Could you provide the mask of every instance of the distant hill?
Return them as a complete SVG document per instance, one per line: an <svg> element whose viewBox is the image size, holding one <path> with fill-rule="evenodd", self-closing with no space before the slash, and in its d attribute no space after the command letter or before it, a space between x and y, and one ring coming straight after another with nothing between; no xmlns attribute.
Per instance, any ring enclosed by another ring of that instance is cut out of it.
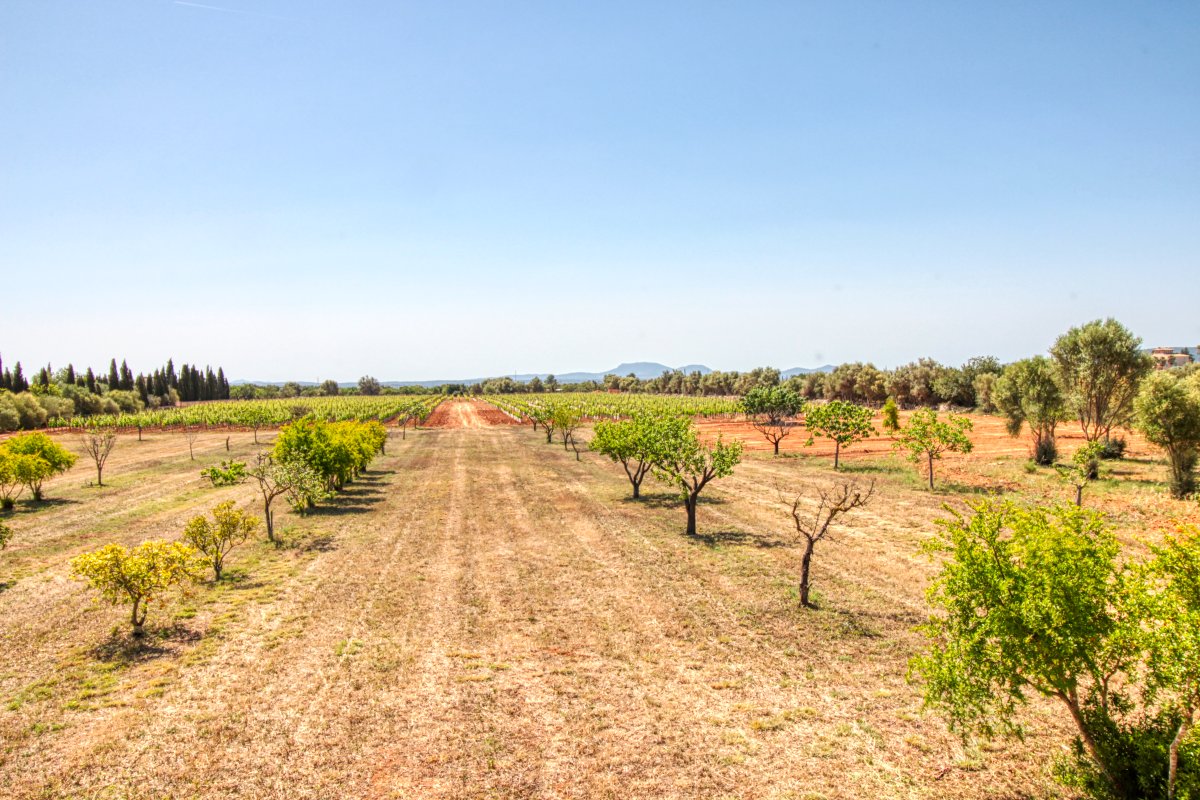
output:
<svg viewBox="0 0 1200 800"><path fill-rule="evenodd" d="M781 378L785 379L796 376L819 372L824 373L828 373L833 371L836 367L827 364L816 368L812 368L798 367L789 369L781 372Z"/></svg>

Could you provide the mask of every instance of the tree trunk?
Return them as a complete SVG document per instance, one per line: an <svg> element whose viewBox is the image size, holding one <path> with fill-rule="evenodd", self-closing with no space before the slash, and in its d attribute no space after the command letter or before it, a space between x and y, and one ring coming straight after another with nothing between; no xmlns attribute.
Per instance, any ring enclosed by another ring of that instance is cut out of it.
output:
<svg viewBox="0 0 1200 800"><path fill-rule="evenodd" d="M779 455L780 439L776 439L773 441L774 449L774 455L777 456Z"/></svg>
<svg viewBox="0 0 1200 800"><path fill-rule="evenodd" d="M803 607L811 608L815 607L810 601L810 581L809 583L811 561L815 543L809 540L802 558L800 584L799 588L800 594L800 602Z"/></svg>
<svg viewBox="0 0 1200 800"><path fill-rule="evenodd" d="M273 517L270 501L264 501L264 516L267 530L268 540L273 543L275 542L273 527Z"/></svg>
<svg viewBox="0 0 1200 800"><path fill-rule="evenodd" d="M258 440L257 435L258 431L258 427L257 425L253 427L254 439L254 443L258 445Z"/></svg>
<svg viewBox="0 0 1200 800"><path fill-rule="evenodd" d="M640 479L635 480L631 478L632 490L632 496L634 500L639 499L640 495Z"/></svg>
<svg viewBox="0 0 1200 800"><path fill-rule="evenodd" d="M1060 697L1069 708L1085 747L1093 761L1104 776L1116 796L1123 798L1128 796L1123 787L1114 777L1106 763L1102 760L1100 751L1087 727L1081 711L1076 700L1072 697L1060 694Z"/></svg>
<svg viewBox="0 0 1200 800"><path fill-rule="evenodd" d="M1193 722L1193 712L1189 710L1182 721L1169 749L1169 768L1167 790L1168 800L1174 800L1175 794L1179 756L1179 748L1191 729Z"/></svg>
<svg viewBox="0 0 1200 800"><path fill-rule="evenodd" d="M834 468L836 472L839 468L840 464L840 442L837 440L835 440L835 453Z"/></svg>
<svg viewBox="0 0 1200 800"><path fill-rule="evenodd" d="M933 453L928 453L929 488L931 492L935 490L934 481L934 462Z"/></svg>
<svg viewBox="0 0 1200 800"><path fill-rule="evenodd" d="M102 478L102 466L99 464L97 464L97 487L103 487Z"/></svg>
<svg viewBox="0 0 1200 800"><path fill-rule="evenodd" d="M138 441L141 442L143 441L142 436L142 426L138 425Z"/></svg>
<svg viewBox="0 0 1200 800"><path fill-rule="evenodd" d="M133 627L133 636L140 637L143 633L143 626L145 619L144 613L139 619L139 611L141 604L141 598L136 598L133 603L130 620Z"/></svg>
<svg viewBox="0 0 1200 800"><path fill-rule="evenodd" d="M687 534L693 536L697 535L696 516L696 507L698 499L696 495L689 495L685 502L687 514Z"/></svg>
<svg viewBox="0 0 1200 800"><path fill-rule="evenodd" d="M1076 488L1076 503L1077 507L1082 507L1082 500L1083 484L1077 484L1075 488Z"/></svg>

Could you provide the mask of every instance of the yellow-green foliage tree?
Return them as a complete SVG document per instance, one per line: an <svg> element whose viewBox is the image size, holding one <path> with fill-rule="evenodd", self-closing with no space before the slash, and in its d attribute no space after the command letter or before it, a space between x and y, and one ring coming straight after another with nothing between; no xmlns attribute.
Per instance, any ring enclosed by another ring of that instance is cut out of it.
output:
<svg viewBox="0 0 1200 800"><path fill-rule="evenodd" d="M211 510L212 520L202 515L195 516L187 523L184 533L185 540L205 557L214 572L214 579L219 581L222 574L225 556L235 547L245 542L257 529L260 523L259 519L235 507L234 501L225 501Z"/></svg>
<svg viewBox="0 0 1200 800"><path fill-rule="evenodd" d="M937 412L932 409L922 409L912 414L907 425L901 432L893 447L906 450L908 459L919 466L924 461L927 465L929 489L934 490L934 461L940 459L944 452L970 452L974 446L966 434L973 429L973 424L969 418L950 413L945 420L939 420Z"/></svg>
<svg viewBox="0 0 1200 800"><path fill-rule="evenodd" d="M653 430L654 440L652 446L656 458L654 472L659 479L677 487L687 512L687 535L697 535L696 514L699 495L710 481L731 475L735 466L740 463L743 447L741 441L725 442L720 437L710 445L701 442L698 434L691 422L684 418L661 419Z"/></svg>
<svg viewBox="0 0 1200 800"><path fill-rule="evenodd" d="M0 447L6 454L25 458L21 464L24 485L29 489L35 500L43 500L43 484L46 479L65 472L71 468L78 460L76 455L58 444L45 433L29 433L15 436L3 443Z"/></svg>
<svg viewBox="0 0 1200 800"><path fill-rule="evenodd" d="M186 543L151 540L129 549L119 544L110 544L71 559L72 574L86 581L113 605L127 603L131 605L130 620L135 637L141 635L152 602L171 587L193 579L198 552Z"/></svg>

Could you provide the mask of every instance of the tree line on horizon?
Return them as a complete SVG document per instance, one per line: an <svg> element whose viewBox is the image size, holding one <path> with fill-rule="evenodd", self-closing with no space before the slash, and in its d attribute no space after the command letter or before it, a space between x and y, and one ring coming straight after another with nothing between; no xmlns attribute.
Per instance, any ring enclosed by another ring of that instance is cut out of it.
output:
<svg viewBox="0 0 1200 800"><path fill-rule="evenodd" d="M107 372L98 374L90 367L78 372L71 363L56 371L48 364L37 371L31 380L26 376L19 360L10 370L0 358L0 431L41 428L51 419L101 414L136 413L148 408L170 407L186 402L230 399L230 386L221 366L214 372L211 367L183 364L176 370L173 359L151 373L133 373L124 359L118 367L115 357L110 362Z"/></svg>

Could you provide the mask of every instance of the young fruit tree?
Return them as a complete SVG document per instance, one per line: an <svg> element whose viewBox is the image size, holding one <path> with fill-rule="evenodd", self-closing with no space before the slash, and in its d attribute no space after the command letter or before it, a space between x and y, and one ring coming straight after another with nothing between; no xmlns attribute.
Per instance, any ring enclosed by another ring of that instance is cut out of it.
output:
<svg viewBox="0 0 1200 800"><path fill-rule="evenodd" d="M1067 407L1079 420L1088 441L1109 439L1112 428L1128 424L1133 412L1133 402L1142 380L1152 369L1152 358L1141 351L1142 341L1113 318L1096 320L1070 330L1058 338L1051 349L1057 377L1063 390Z"/></svg>
<svg viewBox="0 0 1200 800"><path fill-rule="evenodd" d="M934 490L934 462L941 459L943 452L969 453L974 447L966 433L974 428L970 418L950 413L944 421L939 420L936 410L922 409L913 413L908 424L900 434L894 446L907 452L907 459L918 466L924 461L927 465L930 492Z"/></svg>
<svg viewBox="0 0 1200 800"><path fill-rule="evenodd" d="M894 397L889 396L884 403L882 410L882 419L881 424L885 432L889 434L894 434L900 430L900 424L898 407Z"/></svg>
<svg viewBox="0 0 1200 800"><path fill-rule="evenodd" d="M659 479L678 487L687 512L687 535L696 535L696 513L699 495L709 482L732 474L733 468L740 462L743 448L740 442L725 443L721 437L710 445L702 443L690 420L683 418L666 418L654 427L654 450L656 454L654 473Z"/></svg>
<svg viewBox="0 0 1200 800"><path fill-rule="evenodd" d="M810 407L806 415L806 426L811 436L805 444L810 447L814 442L813 435L820 436L833 440L835 444L834 470L838 470L840 463L840 449L863 440L876 432L872 424L874 415L871 409L841 400L832 400L823 404Z"/></svg>
<svg viewBox="0 0 1200 800"><path fill-rule="evenodd" d="M559 431L563 441L564 449L573 448L579 461L579 451L575 441L575 434L582 423L582 416L578 411L561 404L553 410L551 426Z"/></svg>
<svg viewBox="0 0 1200 800"><path fill-rule="evenodd" d="M804 409L805 401L797 392L783 386L757 386L746 393L741 402L743 411L753 427L773 445L774 455L779 456L780 442L791 433L791 429L796 423L796 418Z"/></svg>
<svg viewBox="0 0 1200 800"><path fill-rule="evenodd" d="M257 484L262 498L268 542L279 545L275 535L272 503L280 496L287 496L292 505L306 506L308 497L315 501L325 498L328 492L325 481L321 475L301 460L277 461L267 454L259 454L254 466L246 472Z"/></svg>
<svg viewBox="0 0 1200 800"><path fill-rule="evenodd" d="M214 572L214 581L220 581L225 557L233 548L245 542L258 528L259 520L235 507L234 501L227 501L217 505L211 510L212 521L202 515L195 516L187 524L184 531L184 539L205 557Z"/></svg>
<svg viewBox="0 0 1200 800"><path fill-rule="evenodd" d="M1151 443L1163 448L1167 454L1171 472L1170 492L1173 496L1180 499L1186 498L1196 491L1195 469L1200 451L1200 373L1194 373L1186 377L1181 377L1173 371L1158 371L1146 378L1135 401L1135 425Z"/></svg>
<svg viewBox="0 0 1200 800"><path fill-rule="evenodd" d="M843 515L855 509L866 506L874 493L875 485L873 480L865 489L852 481L844 481L830 489L818 489L816 510L806 508L803 495L797 495L788 503L796 532L796 542L804 547L801 563L799 593L801 606L812 608L816 607L810 598L810 571L812 558L816 544L829 536L831 526Z"/></svg>
<svg viewBox="0 0 1200 800"><path fill-rule="evenodd" d="M45 480L56 475L64 473L76 463L77 456L61 446L44 433L29 433L12 437L0 445L0 449L12 456L17 456L16 465L22 476L22 480L37 502L44 499L42 486Z"/></svg>
<svg viewBox="0 0 1200 800"><path fill-rule="evenodd" d="M13 454L0 445L0 510L11 510L22 493L31 476L37 469L37 459L31 456Z"/></svg>
<svg viewBox="0 0 1200 800"><path fill-rule="evenodd" d="M1019 436L1024 426L1028 426L1034 437L1033 459L1043 466L1053 464L1058 456L1055 438L1057 425L1069 417L1052 361L1041 355L1012 363L996 382L993 392L993 403L1005 418L1008 432L1013 437Z"/></svg>
<svg viewBox="0 0 1200 800"><path fill-rule="evenodd" d="M637 500L640 496L640 487L645 477L652 470L656 455L654 448L656 441L654 428L659 421L653 416L642 415L619 421L602 420L596 423L593 437L589 445L589 449L600 453L621 464L632 486L632 497Z"/></svg>
<svg viewBox="0 0 1200 800"><path fill-rule="evenodd" d="M1103 514L1075 506L1021 507L1009 502L987 501L939 522L940 534L924 547L943 564L926 595L935 612L922 628L928 649L910 661L910 677L922 681L926 705L946 714L951 730L963 735L1022 734L1018 712L1032 693L1056 701L1068 711L1077 735L1073 749L1054 767L1057 779L1088 797L1123 800L1193 796L1200 785L1200 763L1180 756L1185 746L1195 752L1189 738L1200 703L1200 530L1187 526L1152 549L1151 561L1130 565Z"/></svg>
<svg viewBox="0 0 1200 800"><path fill-rule="evenodd" d="M104 466L117 441L116 435L112 430L98 429L91 429L82 436L82 445L86 454L93 460L97 473L97 486L103 486L102 477Z"/></svg>
<svg viewBox="0 0 1200 800"><path fill-rule="evenodd" d="M150 540L130 549L118 544L109 544L95 551L77 556L71 562L73 574L85 580L107 600L113 604L129 603L131 607L130 620L135 636L141 636L150 605L157 596L174 586L193 579L198 552L185 543Z"/></svg>
<svg viewBox="0 0 1200 800"><path fill-rule="evenodd" d="M1096 480L1099 476L1104 446L1102 442L1090 442L1080 447L1074 454L1070 466L1055 465L1055 468L1061 478L1071 485L1076 490L1075 499L1076 506L1081 506L1083 490L1091 480Z"/></svg>
<svg viewBox="0 0 1200 800"><path fill-rule="evenodd" d="M194 445L199 436L199 429L192 426L185 426L183 428L183 434L189 448L189 456L191 460L195 460L194 451Z"/></svg>

